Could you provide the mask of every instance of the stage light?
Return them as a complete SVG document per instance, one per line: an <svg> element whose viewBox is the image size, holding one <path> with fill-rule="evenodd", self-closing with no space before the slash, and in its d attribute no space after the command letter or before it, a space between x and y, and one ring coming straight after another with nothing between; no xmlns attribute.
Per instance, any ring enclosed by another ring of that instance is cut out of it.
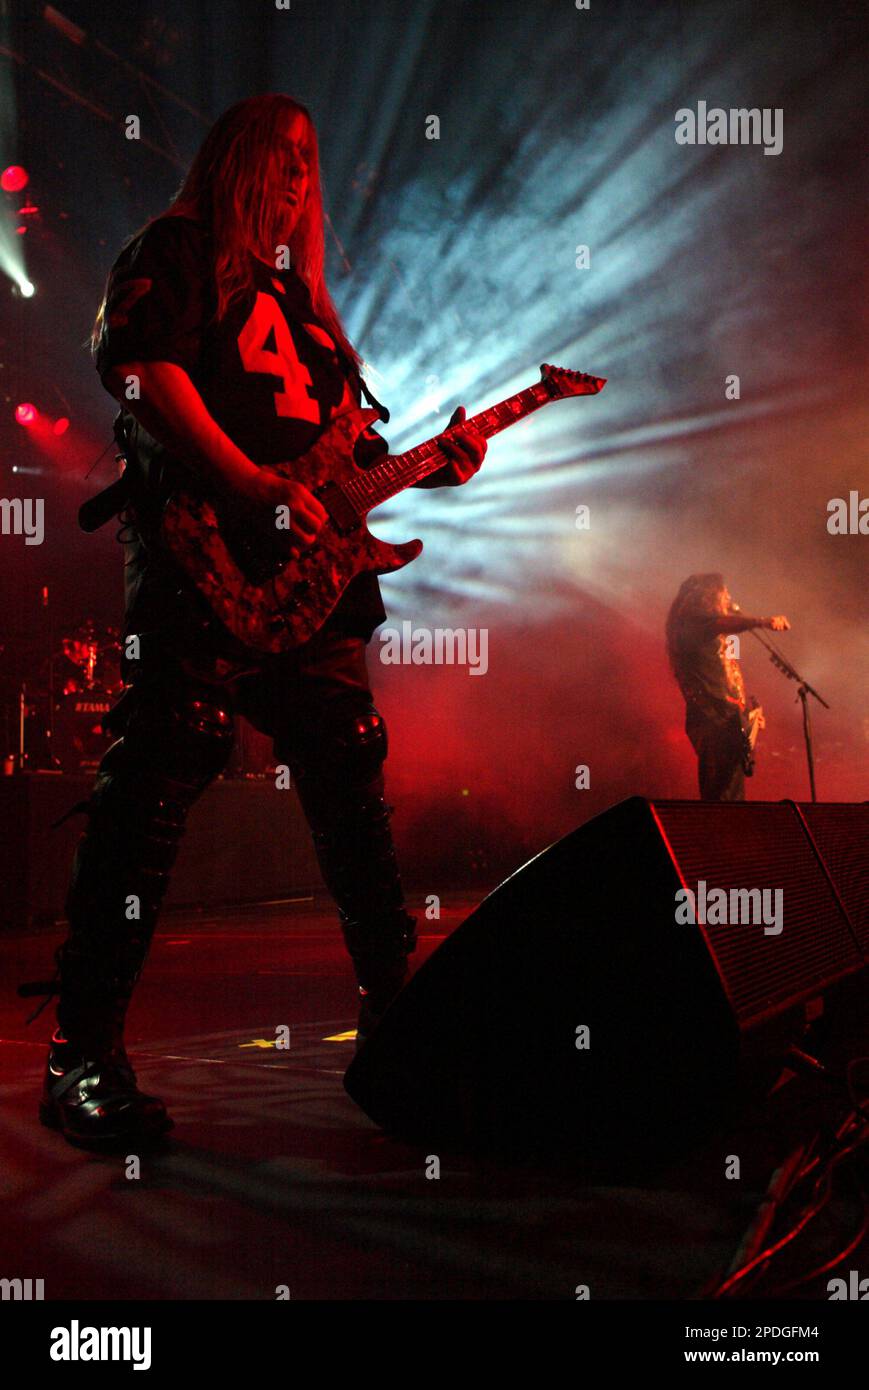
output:
<svg viewBox="0 0 869 1390"><path fill-rule="evenodd" d="M25 278L17 282L17 287L21 297L26 298L33 297L36 288L34 284Z"/></svg>
<svg viewBox="0 0 869 1390"><path fill-rule="evenodd" d="M53 433L58 436L65 434L69 427L70 422L67 417L60 417L55 422L53 426Z"/></svg>
<svg viewBox="0 0 869 1390"><path fill-rule="evenodd" d="M0 187L7 192L17 192L23 189L29 181L29 175L26 169L21 166L9 165L0 175Z"/></svg>
<svg viewBox="0 0 869 1390"><path fill-rule="evenodd" d="M17 422L23 426L29 426L35 423L38 413L35 407L29 403L20 403L15 410L15 418Z"/></svg>

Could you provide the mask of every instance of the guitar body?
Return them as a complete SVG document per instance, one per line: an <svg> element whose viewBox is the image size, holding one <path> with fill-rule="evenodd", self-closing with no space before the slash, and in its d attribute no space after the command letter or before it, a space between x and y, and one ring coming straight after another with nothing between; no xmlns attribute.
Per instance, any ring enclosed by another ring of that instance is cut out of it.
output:
<svg viewBox="0 0 869 1390"><path fill-rule="evenodd" d="M749 777L753 775L755 764L755 748L760 732L766 726L762 708L753 698L745 711L740 711L740 728L742 743L742 764L745 775Z"/></svg>
<svg viewBox="0 0 869 1390"><path fill-rule="evenodd" d="M181 490L164 508L161 531L163 542L229 632L250 649L270 654L290 650L308 641L324 623L353 579L364 572L382 574L397 571L423 551L420 539L396 545L377 540L367 529L366 515L385 500L439 469L446 460L439 435L411 450L376 462L369 470L357 468L353 453L359 435L380 416L373 408L354 408L334 418L308 453L273 470L307 487L323 505L328 517L310 548L294 556L290 530L280 526L277 511L272 516ZM607 380L543 363L540 381L465 422L488 437L555 399L598 394Z"/></svg>
<svg viewBox="0 0 869 1390"><path fill-rule="evenodd" d="M353 409L335 418L308 453L273 470L306 485L330 514L311 547L295 558L290 555L290 534L271 523L252 530L250 516L232 517L226 505L181 491L170 499L163 514L162 536L173 556L190 577L225 627L246 646L258 651L276 653L304 644L323 624L352 580L362 572L393 573L420 555L423 547L419 539L396 545L379 540L368 532L365 516L351 507L342 487L365 473L352 460L357 437L380 416L374 409Z"/></svg>

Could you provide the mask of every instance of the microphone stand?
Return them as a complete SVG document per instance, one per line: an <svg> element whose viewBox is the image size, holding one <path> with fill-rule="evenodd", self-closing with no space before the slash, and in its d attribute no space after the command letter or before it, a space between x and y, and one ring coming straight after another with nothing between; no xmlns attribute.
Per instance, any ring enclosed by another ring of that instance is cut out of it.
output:
<svg viewBox="0 0 869 1390"><path fill-rule="evenodd" d="M802 702L803 728L806 747L811 799L813 804L817 801L815 780L811 717L808 696L812 696L826 709L831 708L820 695L795 669L773 643L760 635L757 629L751 628L751 633L769 653L771 661L788 679L796 681L798 685L797 697Z"/></svg>

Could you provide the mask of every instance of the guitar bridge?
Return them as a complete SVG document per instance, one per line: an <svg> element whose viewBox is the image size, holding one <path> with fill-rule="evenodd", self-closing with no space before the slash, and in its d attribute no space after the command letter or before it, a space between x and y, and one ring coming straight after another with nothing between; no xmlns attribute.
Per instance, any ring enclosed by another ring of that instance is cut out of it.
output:
<svg viewBox="0 0 869 1390"><path fill-rule="evenodd" d="M314 494L322 504L339 535L346 536L359 529L361 518L339 485L334 482L328 482L314 490Z"/></svg>

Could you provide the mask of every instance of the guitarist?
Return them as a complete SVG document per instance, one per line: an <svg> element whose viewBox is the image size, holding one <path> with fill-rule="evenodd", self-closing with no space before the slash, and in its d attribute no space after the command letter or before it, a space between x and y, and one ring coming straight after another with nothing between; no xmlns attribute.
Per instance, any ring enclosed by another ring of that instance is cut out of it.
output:
<svg viewBox="0 0 869 1390"><path fill-rule="evenodd" d="M125 657L126 691L106 720L117 740L102 759L75 859L67 906L70 934L58 953L58 977L46 989L59 994L56 1031L51 1041L40 1117L76 1143L112 1143L155 1135L172 1126L161 1100L140 1093L122 1043L125 1012L143 966L190 806L227 764L237 712L273 738L276 761L290 766L355 969L360 996L359 1034L365 1036L402 985L415 942L414 919L405 912L384 791L385 723L370 694L365 645L386 614L372 573L354 579L325 625L303 647L276 656L252 652L228 634L157 542L160 511L177 484L216 490L240 514L262 519L289 505L292 541L303 548L312 542L327 516L318 499L299 482L285 480L269 466L301 456L336 414L361 404L360 358L345 333L324 281L324 223L315 129L307 109L283 94L242 100L212 127L172 205L126 245L113 268L94 331L95 362L103 383L123 407L115 427L128 464L107 505L110 515L121 495L126 549L126 636L136 635L140 652ZM466 483L482 463L486 445L459 408L450 423L460 429L441 441L449 461L426 485L451 486ZM356 461L363 467L387 453L386 441L370 430L358 441Z"/></svg>
<svg viewBox="0 0 869 1390"><path fill-rule="evenodd" d="M728 636L759 627L783 632L791 627L786 616L750 617L741 613L734 605L721 573L691 574L682 585L669 611L666 626L667 647L670 664L686 702L686 732L698 757L700 798L712 801L745 800L744 721L748 712L740 662L728 654Z"/></svg>

